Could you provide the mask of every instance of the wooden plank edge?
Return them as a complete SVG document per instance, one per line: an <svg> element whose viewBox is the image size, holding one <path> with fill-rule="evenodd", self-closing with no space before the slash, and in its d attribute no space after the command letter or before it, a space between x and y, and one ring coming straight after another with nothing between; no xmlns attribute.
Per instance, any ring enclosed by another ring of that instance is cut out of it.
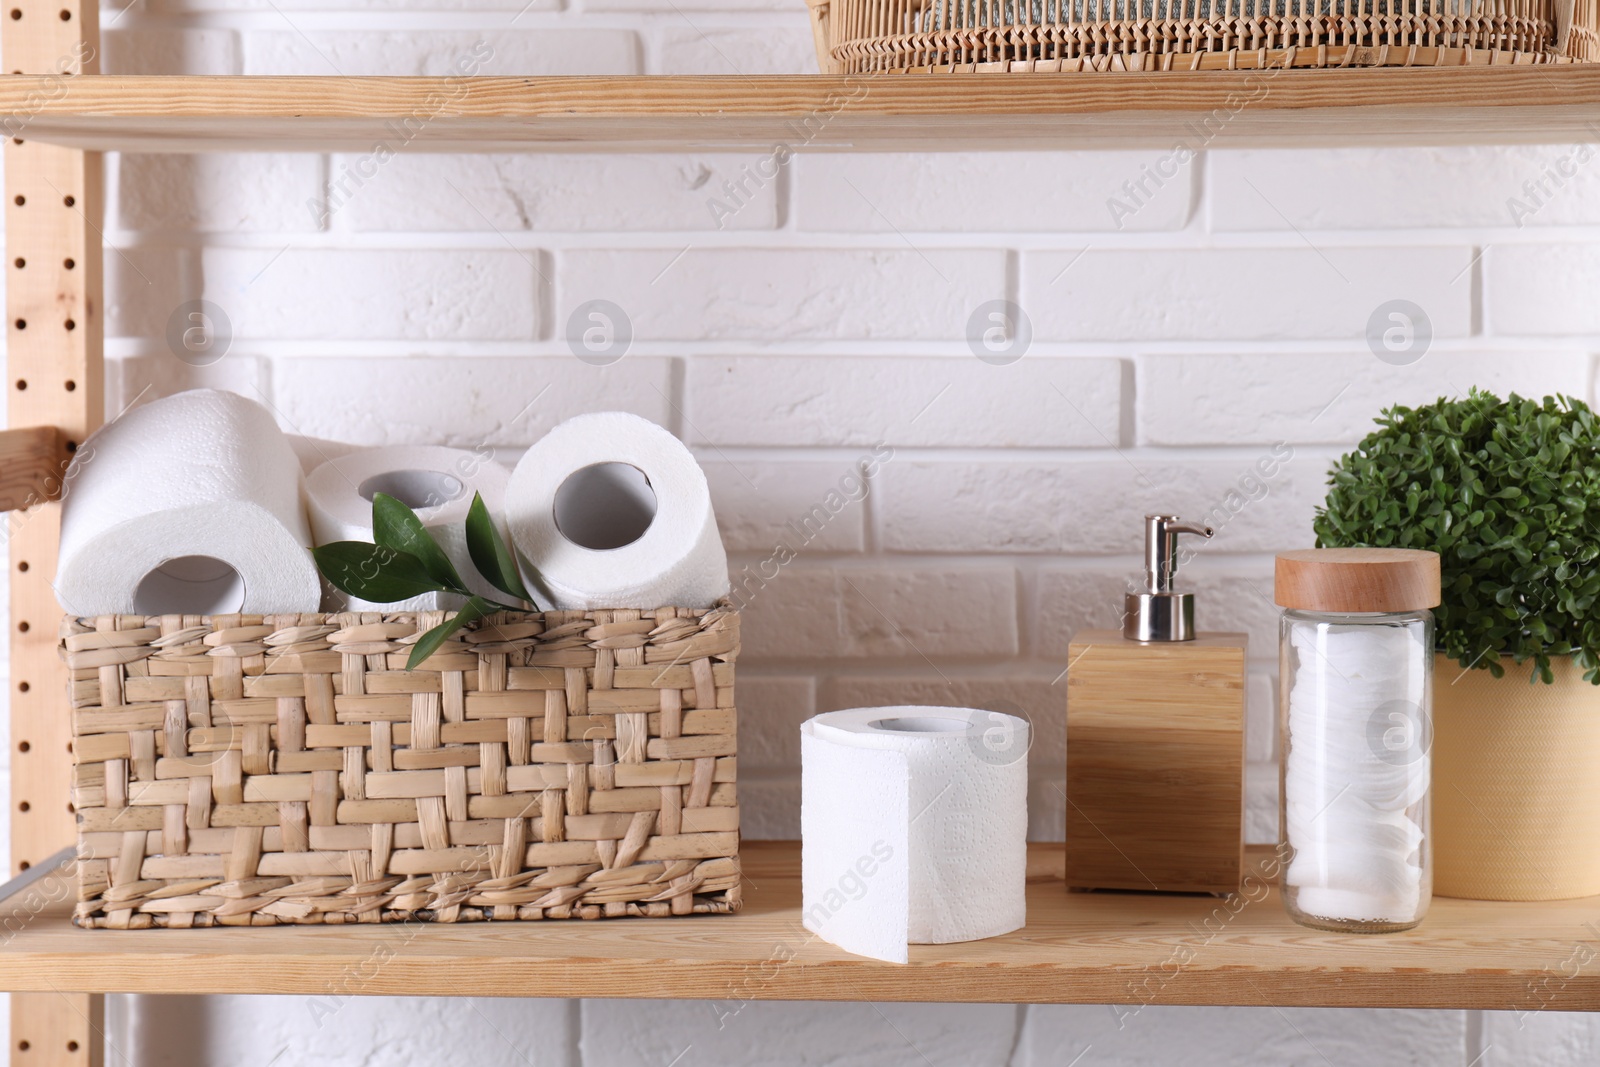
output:
<svg viewBox="0 0 1600 1067"><path fill-rule="evenodd" d="M796 120L774 116L734 118L698 116L682 120L568 116L508 119L456 118L433 123L403 145L405 151L428 153L624 153L774 151L777 145L792 153L922 151L1197 150L1208 147L1421 147L1592 143L1600 140L1600 105L1551 105L1288 109L1250 108L1219 124L1185 111L1104 111L1088 113L978 116L963 114L887 118L850 114L835 117L823 128L798 133ZM365 151L386 139L384 120L377 118L172 118L142 125L129 119L44 117L29 129L35 140L83 150L168 153Z"/></svg>
<svg viewBox="0 0 1600 1067"><path fill-rule="evenodd" d="M409 954L406 930L396 929L393 940L374 944L364 957L306 952L263 957L257 953L184 953L177 944L153 950L131 965L117 953L0 955L0 987L12 992L279 995L571 998L940 1002L957 1003L1109 1004L1132 1008L1172 1006L1374 1007L1453 1010L1600 1011L1600 975L1561 976L1558 989L1548 988L1553 972L1503 972L1451 976L1430 972L1362 972L1310 966L1267 973L1239 967L1184 968L1167 975L1146 968L1130 969L1120 982L1109 982L1105 967L1037 964L1011 975L997 974L994 965L951 963L897 965L860 960L801 962L788 958L785 943L774 943L766 960L618 959L549 959L480 955L438 961ZM139 931L115 935L123 938L149 935Z"/></svg>
<svg viewBox="0 0 1600 1067"><path fill-rule="evenodd" d="M1410 106L1502 108L1600 104L1600 63L1559 66L1493 66L1446 68L1366 68L1342 70L1232 70L1148 72L718 76L626 75L431 77L215 76L83 75L75 77L0 74L0 114L8 136L24 134L30 122L43 118L249 118L409 120L414 126L462 118L491 119L641 117L660 119L801 118L818 115L937 116L1065 115L1129 111L1207 112L1224 105L1275 110Z"/></svg>
<svg viewBox="0 0 1600 1067"><path fill-rule="evenodd" d="M66 472L72 457L66 447L66 436L55 426L29 426L0 431L0 511L20 511L60 498L65 484Z"/></svg>

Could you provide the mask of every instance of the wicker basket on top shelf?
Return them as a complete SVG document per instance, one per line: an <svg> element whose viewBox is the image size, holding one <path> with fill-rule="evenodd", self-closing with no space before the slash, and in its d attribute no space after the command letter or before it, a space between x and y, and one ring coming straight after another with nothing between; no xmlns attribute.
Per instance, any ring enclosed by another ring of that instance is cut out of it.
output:
<svg viewBox="0 0 1600 1067"><path fill-rule="evenodd" d="M1575 61L1590 63L1600 61L1600 0L1576 0L1564 50Z"/></svg>
<svg viewBox="0 0 1600 1067"><path fill-rule="evenodd" d="M739 646L738 614L721 607L709 610L569 611L493 616L463 630L415 670L405 670L410 643L447 613L66 618L60 650L70 669L80 926L118 928L663 916L730 912L740 905L733 665Z"/></svg>
<svg viewBox="0 0 1600 1067"><path fill-rule="evenodd" d="M821 71L836 74L879 72L1040 72L1445 66L1571 62L1600 60L1600 4L1593 0L1112 0L809 0Z"/></svg>

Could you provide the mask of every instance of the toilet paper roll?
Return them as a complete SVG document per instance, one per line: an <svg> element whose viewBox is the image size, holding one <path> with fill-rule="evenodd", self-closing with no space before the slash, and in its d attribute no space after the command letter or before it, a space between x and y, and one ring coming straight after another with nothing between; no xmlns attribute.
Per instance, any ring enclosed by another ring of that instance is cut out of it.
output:
<svg viewBox="0 0 1600 1067"><path fill-rule="evenodd" d="M339 541L373 541L372 496L380 491L410 506L446 554L470 591L502 602L507 598L479 575L472 563L463 527L475 492L482 494L487 509L505 536L503 505L510 473L485 453L435 446L397 446L359 450L319 464L307 478L306 488L311 529L317 546ZM457 610L465 599L454 594L428 593L394 604L375 604L334 591L339 602L329 605L330 610L373 611Z"/></svg>
<svg viewBox="0 0 1600 1067"><path fill-rule="evenodd" d="M129 411L87 439L79 449L67 476L55 589L62 606L72 614L272 614L316 611L321 597L320 581L309 550L311 535L303 508L301 468L289 443L266 408L234 393L199 389L169 397Z"/></svg>
<svg viewBox="0 0 1600 1067"><path fill-rule="evenodd" d="M690 452L666 430L636 415L614 412L578 416L560 424L529 450L514 470L507 495L507 521L517 550L534 573L527 575L530 587L560 609L709 607L728 594L730 588L725 550L718 531L706 479Z"/></svg>
<svg viewBox="0 0 1600 1067"><path fill-rule="evenodd" d="M908 944L940 944L995 936L1021 927L1025 920L1028 722L1012 715L965 708L905 706L830 712L802 725L802 862L803 922L808 930L852 953L897 963L909 962Z"/></svg>

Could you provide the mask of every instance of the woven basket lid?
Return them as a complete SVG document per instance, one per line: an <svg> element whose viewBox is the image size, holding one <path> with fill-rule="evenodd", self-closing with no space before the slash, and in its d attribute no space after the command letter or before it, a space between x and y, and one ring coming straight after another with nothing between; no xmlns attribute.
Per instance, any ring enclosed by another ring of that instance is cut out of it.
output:
<svg viewBox="0 0 1600 1067"><path fill-rule="evenodd" d="M1440 556L1432 551L1384 548L1332 548L1291 551L1277 555L1275 565L1275 602L1288 609L1333 613L1398 612L1432 609L1441 602Z"/></svg>

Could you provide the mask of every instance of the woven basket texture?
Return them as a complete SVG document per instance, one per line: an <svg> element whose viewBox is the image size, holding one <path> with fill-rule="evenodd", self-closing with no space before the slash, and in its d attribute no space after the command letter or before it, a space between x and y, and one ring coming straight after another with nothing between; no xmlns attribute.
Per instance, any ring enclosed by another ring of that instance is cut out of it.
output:
<svg viewBox="0 0 1600 1067"><path fill-rule="evenodd" d="M492 616L459 632L414 671L404 669L413 642L448 613L66 618L60 648L70 669L75 805L79 827L79 925L112 928L661 916L730 912L740 905L733 665L739 645L738 614L723 608L572 611Z"/></svg>
<svg viewBox="0 0 1600 1067"><path fill-rule="evenodd" d="M1485 670L1464 671L1453 661L1440 657L1435 669L1432 810L1432 838L1435 892L1443 896L1501 900L1554 900L1600 894L1600 777L1594 770L1600 758L1600 689L1587 683L1569 658L1555 662L1556 685L1529 685L1527 668L1508 665L1504 678L1496 679Z"/></svg>
<svg viewBox="0 0 1600 1067"><path fill-rule="evenodd" d="M811 0L819 62L824 73L849 74L880 71L947 72L1163 71L1168 70L1478 65L1593 61L1600 56L1595 0L1579 0L1570 28L1558 24L1556 0Z"/></svg>
<svg viewBox="0 0 1600 1067"><path fill-rule="evenodd" d="M1600 0L1576 0L1572 21L1568 35L1565 51L1568 56L1580 62L1600 62Z"/></svg>

